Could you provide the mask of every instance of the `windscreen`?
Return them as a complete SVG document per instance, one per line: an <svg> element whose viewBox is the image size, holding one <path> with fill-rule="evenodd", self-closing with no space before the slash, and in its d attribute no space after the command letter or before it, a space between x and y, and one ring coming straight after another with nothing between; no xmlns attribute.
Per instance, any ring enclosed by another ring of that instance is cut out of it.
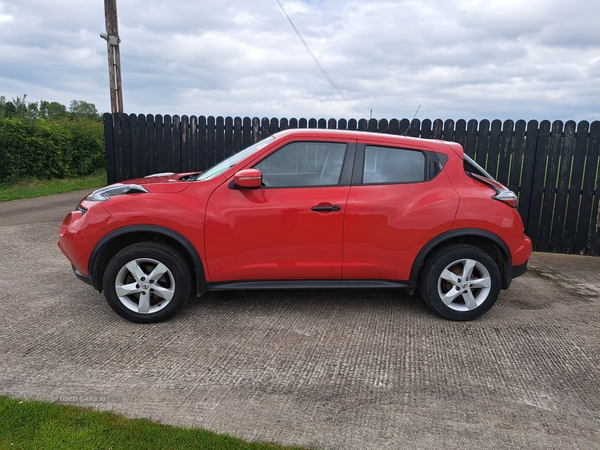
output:
<svg viewBox="0 0 600 450"><path fill-rule="evenodd" d="M218 175L219 175L240 162L252 154L260 150L270 143L275 139L272 135L235 154L223 161L213 166L199 175L195 180L202 181L211 179Z"/></svg>

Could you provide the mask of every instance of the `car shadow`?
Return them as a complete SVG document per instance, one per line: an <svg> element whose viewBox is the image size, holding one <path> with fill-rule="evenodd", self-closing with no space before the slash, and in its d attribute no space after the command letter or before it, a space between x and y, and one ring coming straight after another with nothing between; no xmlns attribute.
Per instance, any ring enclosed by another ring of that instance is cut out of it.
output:
<svg viewBox="0 0 600 450"><path fill-rule="evenodd" d="M321 314L332 313L340 314L346 313L374 313L386 310L390 313L397 313L434 315L422 300L419 294L410 295L405 291L397 289L331 289L323 290L301 289L299 290L258 290L218 291L206 292L201 297L190 300L184 308L190 313L212 311L216 313L228 312L232 314L244 314L268 311L272 314L313 311L317 311Z"/></svg>

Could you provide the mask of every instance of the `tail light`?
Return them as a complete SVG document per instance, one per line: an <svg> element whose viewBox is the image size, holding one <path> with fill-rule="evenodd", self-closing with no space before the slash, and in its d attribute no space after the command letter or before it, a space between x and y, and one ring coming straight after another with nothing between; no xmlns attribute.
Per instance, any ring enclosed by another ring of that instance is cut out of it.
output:
<svg viewBox="0 0 600 450"><path fill-rule="evenodd" d="M496 191L496 194L491 198L505 203L511 207L516 209L518 206L518 198L516 194L505 186L494 179L485 177L480 175L471 173L470 176L474 178Z"/></svg>
<svg viewBox="0 0 600 450"><path fill-rule="evenodd" d="M497 193L496 195L492 196L493 199L504 202L511 207L516 209L518 206L518 198L516 194L512 191L507 189L508 190L503 190Z"/></svg>

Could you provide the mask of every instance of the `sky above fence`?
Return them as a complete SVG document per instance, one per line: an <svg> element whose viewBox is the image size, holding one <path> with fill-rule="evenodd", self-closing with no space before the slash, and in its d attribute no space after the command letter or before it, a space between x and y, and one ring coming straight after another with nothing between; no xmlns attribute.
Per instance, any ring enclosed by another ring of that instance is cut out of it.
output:
<svg viewBox="0 0 600 450"><path fill-rule="evenodd" d="M279 0L325 71L350 102L335 89L319 69L279 7L277 0L168 0L117 0L125 113L286 117L369 118L372 109L373 118L411 118L420 104L419 118L594 120L600 119L600 8L595 0L425 0L421 1L343 0ZM110 111L106 43L98 35L105 31L103 0L18 0L0 0L0 94L9 99L27 93L29 101L46 100L69 104L73 98L93 103L102 111Z"/></svg>

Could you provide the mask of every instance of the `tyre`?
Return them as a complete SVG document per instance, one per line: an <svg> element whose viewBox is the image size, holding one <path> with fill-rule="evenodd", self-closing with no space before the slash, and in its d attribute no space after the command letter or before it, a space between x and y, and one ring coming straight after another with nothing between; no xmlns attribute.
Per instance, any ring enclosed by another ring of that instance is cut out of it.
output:
<svg viewBox="0 0 600 450"><path fill-rule="evenodd" d="M419 280L419 288L422 296L427 305L441 316L447 319L461 321L473 320L481 316L491 309L497 300L501 290L501 276L499 268L495 261L484 251L474 246L463 244L457 244L440 249L428 258L422 269Z"/></svg>
<svg viewBox="0 0 600 450"><path fill-rule="evenodd" d="M127 247L119 252L111 259L106 268L103 279L103 286L105 298L112 309L121 316L133 322L148 323L166 320L173 316L187 300L190 294L191 286L191 280L190 271L182 256L172 248L164 244L153 242L142 242Z"/></svg>

